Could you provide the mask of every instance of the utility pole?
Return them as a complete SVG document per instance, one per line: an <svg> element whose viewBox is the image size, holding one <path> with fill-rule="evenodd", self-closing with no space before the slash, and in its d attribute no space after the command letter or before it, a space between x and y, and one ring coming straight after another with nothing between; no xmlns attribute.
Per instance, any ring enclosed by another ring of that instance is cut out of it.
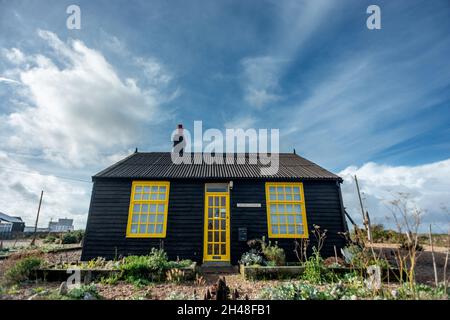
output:
<svg viewBox="0 0 450 320"><path fill-rule="evenodd" d="M356 174L354 177L356 185L358 195L361 209L363 221L363 223L366 229L367 233L368 241L371 242L372 242L371 228L370 224L370 220L369 215L367 210L364 210L364 208L363 204L359 187L359 183L358 182Z"/></svg>
<svg viewBox="0 0 450 320"><path fill-rule="evenodd" d="M33 238L30 244L30 246L36 245L35 244L36 236L37 232L38 222L41 206L42 202L43 194L44 191L42 189L39 202L39 204L36 218L34 231Z"/></svg>

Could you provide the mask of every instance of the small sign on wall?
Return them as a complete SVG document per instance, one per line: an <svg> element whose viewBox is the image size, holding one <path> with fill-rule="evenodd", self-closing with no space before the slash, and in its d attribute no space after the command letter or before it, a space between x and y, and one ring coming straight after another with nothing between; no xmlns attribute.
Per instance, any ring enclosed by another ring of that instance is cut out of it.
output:
<svg viewBox="0 0 450 320"><path fill-rule="evenodd" d="M238 239L240 242L244 242L247 241L247 228L243 227L245 228L238 228Z"/></svg>
<svg viewBox="0 0 450 320"><path fill-rule="evenodd" d="M261 203L237 203L237 207L255 208L259 208L261 207Z"/></svg>

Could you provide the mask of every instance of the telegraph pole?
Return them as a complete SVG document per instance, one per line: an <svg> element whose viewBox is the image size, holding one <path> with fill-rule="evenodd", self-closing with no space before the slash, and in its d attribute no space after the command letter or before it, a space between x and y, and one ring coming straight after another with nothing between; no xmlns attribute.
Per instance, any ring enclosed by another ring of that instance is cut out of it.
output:
<svg viewBox="0 0 450 320"><path fill-rule="evenodd" d="M34 231L33 238L30 244L30 246L36 245L35 244L35 242L37 233L38 221L41 207L43 195L43 189L41 192L37 214L36 218Z"/></svg>

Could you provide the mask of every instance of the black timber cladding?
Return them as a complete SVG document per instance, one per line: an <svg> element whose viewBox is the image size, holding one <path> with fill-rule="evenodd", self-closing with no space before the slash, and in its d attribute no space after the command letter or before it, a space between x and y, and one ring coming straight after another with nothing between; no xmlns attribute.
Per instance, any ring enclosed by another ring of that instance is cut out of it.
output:
<svg viewBox="0 0 450 320"><path fill-rule="evenodd" d="M132 182L134 178L104 178L96 177L94 183L87 228L83 246L82 260L88 260L100 256L110 259L131 254L147 254L151 248L163 246L171 259L191 259L202 263L203 249L204 189L205 183L227 181L223 179L170 179L170 191L168 212L167 235L165 239L147 238L126 238L126 230ZM242 254L249 249L246 243L238 241L238 230L243 227L247 229L248 239L267 237L267 218L265 196L265 179L237 179L230 193L230 200L231 262L236 264ZM305 198L308 227L311 231L315 223L328 230L324 248L322 252L325 257L334 255L334 245L338 250L345 245L344 239L337 233L347 231L342 216L342 209L339 198L338 180L314 180L290 179L290 181L302 181L304 185ZM271 239L284 248L289 261L295 261L293 239ZM245 208L235 206L240 202L262 203L260 208ZM315 237L310 235L313 246Z"/></svg>
<svg viewBox="0 0 450 320"><path fill-rule="evenodd" d="M199 153L186 154L192 159L192 163L182 164L173 164L170 152L158 152L142 153L135 153L104 170L95 175L92 179L101 178L148 178L152 179L189 178L251 178L280 179L326 179L343 181L338 176L328 171L314 163L295 154L287 153L279 153L279 168L277 174L270 176L265 176L261 174L261 168L268 167L259 161L255 164L251 163L250 159L252 155L246 154L221 154L222 160L227 156L232 156L236 161L232 164L226 164L226 159L219 163L210 164L210 161L204 161L204 157L211 157L211 155ZM241 165L239 161L243 162Z"/></svg>

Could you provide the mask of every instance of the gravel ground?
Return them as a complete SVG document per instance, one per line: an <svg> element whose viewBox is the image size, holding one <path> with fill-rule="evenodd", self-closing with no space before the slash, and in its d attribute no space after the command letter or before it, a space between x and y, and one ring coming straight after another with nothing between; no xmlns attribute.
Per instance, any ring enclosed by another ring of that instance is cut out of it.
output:
<svg viewBox="0 0 450 320"><path fill-rule="evenodd" d="M202 299L208 287L217 282L220 274L205 274L202 282L196 281L185 282L180 284L168 283L154 284L140 288L124 282L119 282L115 285L97 284L97 288L100 295L107 299L155 299L162 300L174 295L184 299L193 297L194 293L198 299ZM245 280L238 274L226 274L225 277L227 284L232 290L237 289L240 295L240 299L244 299L246 296L250 299L256 299L263 287L272 287L283 282L278 280L266 281L251 281ZM52 264L62 262L69 262L74 263L80 260L81 250L75 251L52 253L41 253L36 251L23 254L14 254L9 258L5 260L0 260L0 276L12 265L19 259L30 254L37 255L41 257ZM35 294L37 290L55 290L59 287L60 283L53 283L33 282L10 290L2 295L0 295L0 299L27 299ZM434 275L432 263L431 252L426 250L419 254L417 261L416 276L418 282L433 285L434 283ZM442 281L443 271L445 260L445 250L438 249L435 254L439 280ZM392 260L392 251L396 249L395 246L380 245L376 245L376 250L382 251L384 255ZM447 277L450 282L450 267L447 266Z"/></svg>

